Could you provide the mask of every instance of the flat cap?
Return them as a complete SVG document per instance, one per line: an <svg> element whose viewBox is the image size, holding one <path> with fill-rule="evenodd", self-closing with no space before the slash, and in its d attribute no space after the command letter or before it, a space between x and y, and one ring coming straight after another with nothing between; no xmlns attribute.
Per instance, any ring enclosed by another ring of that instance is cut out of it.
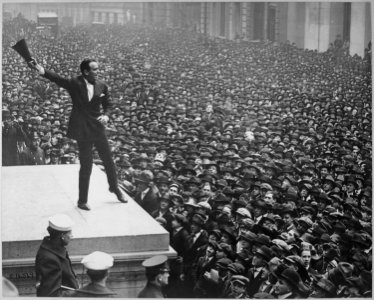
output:
<svg viewBox="0 0 374 300"><path fill-rule="evenodd" d="M242 275L233 275L231 278L231 282L238 282L242 284L243 285L247 285L249 283L249 279L246 277Z"/></svg>

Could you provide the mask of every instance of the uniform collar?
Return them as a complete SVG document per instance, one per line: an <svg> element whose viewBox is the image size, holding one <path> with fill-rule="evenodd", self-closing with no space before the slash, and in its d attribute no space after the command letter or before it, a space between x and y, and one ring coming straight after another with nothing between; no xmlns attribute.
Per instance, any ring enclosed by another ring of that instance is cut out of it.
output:
<svg viewBox="0 0 374 300"><path fill-rule="evenodd" d="M66 257L67 251L65 247L59 244L59 240L51 240L50 237L46 236L48 237L44 237L43 241L40 247L57 255L64 259L66 259Z"/></svg>
<svg viewBox="0 0 374 300"><path fill-rule="evenodd" d="M77 292L89 294L109 295L113 295L117 294L113 292L113 291L106 287L104 287L101 285L91 282L91 283L85 286L79 290L77 290Z"/></svg>

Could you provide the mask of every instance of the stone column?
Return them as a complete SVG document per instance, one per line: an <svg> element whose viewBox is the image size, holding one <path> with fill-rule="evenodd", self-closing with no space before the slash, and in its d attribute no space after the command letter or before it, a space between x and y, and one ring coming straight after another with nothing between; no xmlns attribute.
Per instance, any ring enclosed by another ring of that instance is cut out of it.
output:
<svg viewBox="0 0 374 300"><path fill-rule="evenodd" d="M243 2L242 4L241 2L241 34L245 37L243 38L247 38L247 8L248 4L247 2Z"/></svg>
<svg viewBox="0 0 374 300"><path fill-rule="evenodd" d="M278 42L280 41L280 24L281 20L280 19L281 9L279 5L277 4L275 7L275 35L274 39L277 43Z"/></svg>
<svg viewBox="0 0 374 300"><path fill-rule="evenodd" d="M282 42L282 43L287 41L287 26L288 20L287 22L288 14L288 3L277 3L277 41Z"/></svg>
<svg viewBox="0 0 374 300"><path fill-rule="evenodd" d="M336 38L337 34L343 37L343 32L344 12L344 3L335 2L331 2L330 5L330 18L329 39L329 43L333 43Z"/></svg>
<svg viewBox="0 0 374 300"><path fill-rule="evenodd" d="M319 15L320 3L316 2L312 2L314 3L306 3L306 7L305 28L304 40L305 48L308 49L314 49L312 50L318 49L318 42L319 30L318 26L319 20Z"/></svg>
<svg viewBox="0 0 374 300"><path fill-rule="evenodd" d="M330 26L330 3L326 2L319 2L317 3L306 3L305 33L305 41L304 39L305 48L315 50L322 51L326 51L328 48L330 37L329 38Z"/></svg>
<svg viewBox="0 0 374 300"><path fill-rule="evenodd" d="M94 20L92 21L97 22L99 21L99 12L95 11L94 14Z"/></svg>
<svg viewBox="0 0 374 300"><path fill-rule="evenodd" d="M287 40L289 40L291 44L294 43L300 48L304 48L305 37L306 11L306 3L288 2L287 21Z"/></svg>
<svg viewBox="0 0 374 300"><path fill-rule="evenodd" d="M114 22L114 13L110 12L108 14L108 22L109 24L113 24Z"/></svg>
<svg viewBox="0 0 374 300"><path fill-rule="evenodd" d="M214 14L214 6L217 4L209 2L211 3L207 3L208 7L208 16L207 20L208 28L208 34L212 36L215 35L215 31Z"/></svg>
<svg viewBox="0 0 374 300"><path fill-rule="evenodd" d="M266 1L264 4L264 18L263 23L264 21L263 25L264 23L263 30L263 36L264 40L268 39L268 29L267 31L268 27L268 4Z"/></svg>
<svg viewBox="0 0 374 300"><path fill-rule="evenodd" d="M201 33L207 34L207 32L205 32L206 28L205 23L206 25L207 19L207 4L203 2L201 3L200 4L200 28L199 28Z"/></svg>
<svg viewBox="0 0 374 300"><path fill-rule="evenodd" d="M226 27L228 29L227 32L226 37L231 40L234 39L235 35L234 28L234 3L232 2L230 2L225 4L227 8L228 11L226 15L227 16L228 24L228 28Z"/></svg>
<svg viewBox="0 0 374 300"><path fill-rule="evenodd" d="M362 57L364 56L364 50L370 40L371 32L370 7L370 3L364 3L359 2L355 3L353 1L351 8L351 16L350 39L350 47L349 51L351 56L357 54Z"/></svg>
<svg viewBox="0 0 374 300"><path fill-rule="evenodd" d="M171 6L172 4L170 3L166 3L166 25L169 26L171 25L171 8L172 10Z"/></svg>
<svg viewBox="0 0 374 300"><path fill-rule="evenodd" d="M318 48L317 48L319 52L326 52L329 46L330 38L329 32L330 34L330 19L331 3L329 2L321 2L320 5L320 14L319 33L319 37Z"/></svg>

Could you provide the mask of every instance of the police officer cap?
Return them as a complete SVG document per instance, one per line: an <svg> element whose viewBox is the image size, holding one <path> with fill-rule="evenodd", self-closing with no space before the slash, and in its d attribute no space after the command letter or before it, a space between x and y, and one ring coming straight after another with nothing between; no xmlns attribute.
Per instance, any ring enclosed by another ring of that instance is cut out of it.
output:
<svg viewBox="0 0 374 300"><path fill-rule="evenodd" d="M65 232L71 231L72 229L73 222L70 217L64 214L57 214L49 218L49 227L55 230Z"/></svg>
<svg viewBox="0 0 374 300"><path fill-rule="evenodd" d="M167 260L168 260L167 256L163 255L157 255L143 261L142 266L146 268L147 269L157 269L160 271L167 271L169 270L166 264Z"/></svg>
<svg viewBox="0 0 374 300"><path fill-rule="evenodd" d="M114 260L112 256L104 252L96 251L88 255L83 258L81 262L85 267L86 268L90 270L95 270L99 271L102 270L106 270L112 267L113 265Z"/></svg>

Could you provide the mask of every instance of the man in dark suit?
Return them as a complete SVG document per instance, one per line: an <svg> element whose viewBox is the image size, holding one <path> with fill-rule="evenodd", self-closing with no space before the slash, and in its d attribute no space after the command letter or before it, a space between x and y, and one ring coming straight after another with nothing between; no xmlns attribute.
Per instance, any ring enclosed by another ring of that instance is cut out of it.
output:
<svg viewBox="0 0 374 300"><path fill-rule="evenodd" d="M203 229L205 221L203 217L198 214L193 214L191 222L191 233L187 241L187 248L185 252L184 259L184 276L185 286L186 298L194 296L191 292L196 282L195 273L195 264L198 260L202 253L202 248L208 244L208 235L207 231Z"/></svg>
<svg viewBox="0 0 374 300"><path fill-rule="evenodd" d="M264 245L255 251L254 256L252 262L253 267L249 269L247 276L249 279L249 283L247 286L247 292L249 297L253 297L254 294L257 293L262 283L266 281L268 277L268 272L269 274L267 262L272 258L272 252L270 248Z"/></svg>
<svg viewBox="0 0 374 300"><path fill-rule="evenodd" d="M140 173L135 179L136 192L134 198L135 201L145 210L150 214L155 211L158 207L158 194L153 183L153 174L150 170L145 170Z"/></svg>
<svg viewBox="0 0 374 300"><path fill-rule="evenodd" d="M109 90L107 85L102 81L98 79L98 74L99 64L93 59L85 59L80 63L80 68L82 75L68 79L64 78L52 71L44 69L39 63L29 64L30 67L39 71L39 74L67 90L72 98L73 106L69 122L67 137L77 140L79 149L79 157L81 166L79 176L79 191L78 208L85 210L90 210L87 201L90 177L92 170L93 157L92 156L92 147L95 146L104 165L108 180L110 192L114 192L119 201L124 203L127 202L122 192L118 186L115 166L112 158L105 131L105 124L108 122L111 105ZM103 107L103 113L99 110Z"/></svg>

